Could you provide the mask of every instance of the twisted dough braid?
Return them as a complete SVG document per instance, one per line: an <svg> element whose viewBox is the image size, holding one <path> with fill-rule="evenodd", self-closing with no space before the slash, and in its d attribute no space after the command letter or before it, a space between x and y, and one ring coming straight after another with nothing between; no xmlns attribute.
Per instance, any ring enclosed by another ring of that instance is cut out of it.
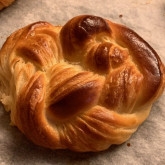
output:
<svg viewBox="0 0 165 165"><path fill-rule="evenodd" d="M112 144L120 144L124 142L136 131L138 127L147 117L149 113L153 102L159 97L163 90L165 82L165 69L156 52L140 37L136 33L124 26L116 24L99 17L86 15L82 15L72 19L63 26L54 26L45 22L38 22L25 27L15 32L7 39L0 52L0 60L1 100L7 110L11 110L11 122L15 125L31 140L38 145L54 149L63 149L68 148L71 150L83 152L90 151L98 151L106 149Z"/></svg>
<svg viewBox="0 0 165 165"><path fill-rule="evenodd" d="M12 5L10 4L16 0L0 0L0 10L10 5Z"/></svg>

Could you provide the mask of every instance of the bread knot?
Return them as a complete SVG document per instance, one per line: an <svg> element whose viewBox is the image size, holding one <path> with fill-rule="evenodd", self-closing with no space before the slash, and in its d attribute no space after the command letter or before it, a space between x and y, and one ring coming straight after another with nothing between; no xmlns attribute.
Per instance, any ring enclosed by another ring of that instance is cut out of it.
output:
<svg viewBox="0 0 165 165"><path fill-rule="evenodd" d="M165 71L164 66L157 54L140 36L130 29L122 25L117 24L97 16L85 15L81 15L73 18L63 26L54 26L46 22L38 22L27 26L13 33L4 44L0 52L0 74L1 86L0 88L1 100L7 109L11 110L11 121L15 125L31 140L38 145L53 149L63 149L68 148L75 151L85 152L88 151L100 151L106 149L113 144L120 144L126 141L136 131L138 127L147 117L151 109L153 102L160 96L163 91L165 83Z"/></svg>

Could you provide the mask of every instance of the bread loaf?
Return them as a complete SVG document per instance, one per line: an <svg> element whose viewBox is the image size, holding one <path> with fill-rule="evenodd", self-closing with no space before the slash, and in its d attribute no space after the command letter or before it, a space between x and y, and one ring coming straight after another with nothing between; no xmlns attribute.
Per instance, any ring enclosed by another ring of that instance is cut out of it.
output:
<svg viewBox="0 0 165 165"><path fill-rule="evenodd" d="M7 7L13 2L15 1L13 0L0 0L0 10L1 10L6 7Z"/></svg>
<svg viewBox="0 0 165 165"><path fill-rule="evenodd" d="M122 25L117 24L97 16L86 15L82 15L73 18L63 26L55 26L45 22L38 22L27 26L13 33L4 44L0 52L0 79L1 83L0 90L1 101L4 105L6 110L10 111L12 124L18 127L23 134L35 144L52 149L68 149L81 152L105 150L113 144L120 144L128 140L138 127L148 116L153 103L156 101L163 91L165 84L165 68L156 52L151 47L151 46L132 30Z"/></svg>

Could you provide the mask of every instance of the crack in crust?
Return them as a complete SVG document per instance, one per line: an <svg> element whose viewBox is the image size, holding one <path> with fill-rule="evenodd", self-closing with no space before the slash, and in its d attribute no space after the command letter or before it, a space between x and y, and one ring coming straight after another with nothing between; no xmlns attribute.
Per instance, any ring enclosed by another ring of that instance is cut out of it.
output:
<svg viewBox="0 0 165 165"><path fill-rule="evenodd" d="M165 68L157 54L145 41L134 32L127 27L113 23L100 17L87 15L74 17L63 26L54 26L46 22L38 22L27 26L13 33L7 40L0 51L0 75L1 85L0 92L1 100L7 109L11 109L11 121L15 125L30 139L36 144L53 149L61 149L68 148L75 151L85 152L88 151L98 151L106 149L112 144L120 144L124 142L135 132L138 127L147 117L154 101L160 96L163 91L165 83Z"/></svg>

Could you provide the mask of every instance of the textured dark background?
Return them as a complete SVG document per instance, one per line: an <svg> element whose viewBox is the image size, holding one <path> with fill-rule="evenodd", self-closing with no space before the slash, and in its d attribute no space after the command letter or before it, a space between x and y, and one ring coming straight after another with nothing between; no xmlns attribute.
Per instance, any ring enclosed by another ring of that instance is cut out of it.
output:
<svg viewBox="0 0 165 165"><path fill-rule="evenodd" d="M8 165L12 164L17 165L45 165L49 164L66 165L110 165L161 165L165 164L165 91L164 94L153 106L149 117L139 128L137 132L125 143L119 146L113 146L105 151L97 153L77 153L66 150L53 151L36 146L30 142L19 132L17 128L9 125L10 121L9 113L5 112L2 106L0 106L0 165ZM83 1L75 0L16 0L11 6L1 11L0 12L0 48L8 36L17 29L36 21L40 21L40 20L49 22L55 25L63 25L68 20L76 15L85 14L91 14L100 16L111 20L115 22L122 23L136 31L140 35L157 51L164 63L165 63L165 0L81 0ZM126 143L131 143L129 148Z"/></svg>

